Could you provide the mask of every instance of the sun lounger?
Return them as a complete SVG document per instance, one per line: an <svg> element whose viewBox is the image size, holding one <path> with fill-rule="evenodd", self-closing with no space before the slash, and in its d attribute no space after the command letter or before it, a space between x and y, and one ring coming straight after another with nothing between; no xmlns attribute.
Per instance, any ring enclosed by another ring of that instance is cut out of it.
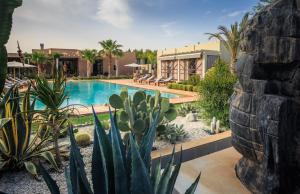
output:
<svg viewBox="0 0 300 194"><path fill-rule="evenodd" d="M152 76L148 77L148 78L141 81L141 83L145 82L146 83L150 82L148 81L156 78L155 77L153 74Z"/></svg>
<svg viewBox="0 0 300 194"><path fill-rule="evenodd" d="M156 81L157 80L156 76L152 76L146 80L145 83L150 85L151 83Z"/></svg>
<svg viewBox="0 0 300 194"><path fill-rule="evenodd" d="M168 78L163 80L159 80L158 82L155 82L155 85L159 86L161 84L165 84L165 85L171 82L172 82L173 78L172 76Z"/></svg>
<svg viewBox="0 0 300 194"><path fill-rule="evenodd" d="M146 75L139 79L138 78L138 83L142 83L142 81L148 79L150 76L150 74L146 74Z"/></svg>

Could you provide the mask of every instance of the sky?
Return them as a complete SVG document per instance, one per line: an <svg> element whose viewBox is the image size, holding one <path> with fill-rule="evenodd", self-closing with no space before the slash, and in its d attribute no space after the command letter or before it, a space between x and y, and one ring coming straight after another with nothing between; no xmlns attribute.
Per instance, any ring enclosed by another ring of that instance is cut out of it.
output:
<svg viewBox="0 0 300 194"><path fill-rule="evenodd" d="M39 48L40 43L44 43L45 48L101 49L98 42L103 40L110 39L116 40L123 45L124 49L159 49L179 47L191 44L208 42L208 36L204 33L211 32L216 32L219 25L229 26L236 21L240 21L244 14L257 4L258 0L23 0L23 5L15 10L13 27L9 41L7 45L8 52L16 52L17 40L19 40L22 50L28 52L35 48Z"/></svg>

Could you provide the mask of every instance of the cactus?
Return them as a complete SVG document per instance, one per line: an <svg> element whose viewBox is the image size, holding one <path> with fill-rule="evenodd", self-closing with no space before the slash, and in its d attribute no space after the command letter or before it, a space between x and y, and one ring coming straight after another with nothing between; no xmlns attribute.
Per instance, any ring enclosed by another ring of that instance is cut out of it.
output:
<svg viewBox="0 0 300 194"><path fill-rule="evenodd" d="M0 32L0 82L0 95L2 92L4 87L7 71L7 51L5 45L8 41L10 34L12 26L12 16L15 8L21 6L22 2L22 0L15 0L3 1L1 0L0 3Z"/></svg>
<svg viewBox="0 0 300 194"><path fill-rule="evenodd" d="M215 133L216 134L220 133L220 120L216 120L216 119L214 116L211 123L211 133Z"/></svg>
<svg viewBox="0 0 300 194"><path fill-rule="evenodd" d="M149 127L152 122L154 117L159 113L159 121L158 125L161 130L165 127L160 126L164 120L166 121L170 121L174 120L177 116L177 111L167 98L162 98L159 91L156 92L155 96L148 95L143 91L138 91L134 94L132 98L128 95L128 91L124 87L119 95L114 94L109 98L110 106L118 110L117 119L118 126L122 132L132 131L135 134L138 142L141 140L143 135Z"/></svg>
<svg viewBox="0 0 300 194"><path fill-rule="evenodd" d="M91 136L89 134L85 133L78 133L77 135L76 133L75 139L76 141L79 146L83 147L87 146L91 144Z"/></svg>

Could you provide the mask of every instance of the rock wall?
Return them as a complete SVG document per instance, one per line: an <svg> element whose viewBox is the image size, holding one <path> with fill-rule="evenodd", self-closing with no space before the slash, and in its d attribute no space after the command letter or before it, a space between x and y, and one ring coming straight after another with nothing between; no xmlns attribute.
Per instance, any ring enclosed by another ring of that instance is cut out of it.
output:
<svg viewBox="0 0 300 194"><path fill-rule="evenodd" d="M253 17L243 35L242 48L242 53L237 62L237 72L239 81L235 88L235 92L232 98L230 112L230 123L232 131L232 141L233 145L244 157L236 164L236 172L237 176L252 193L261 194L271 194L300 193L300 0L278 0Z"/></svg>

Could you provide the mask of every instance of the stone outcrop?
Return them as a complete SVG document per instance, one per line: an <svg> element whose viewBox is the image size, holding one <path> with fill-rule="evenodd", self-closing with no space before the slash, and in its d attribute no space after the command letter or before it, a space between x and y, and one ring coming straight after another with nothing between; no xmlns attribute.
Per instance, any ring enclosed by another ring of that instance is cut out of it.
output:
<svg viewBox="0 0 300 194"><path fill-rule="evenodd" d="M232 98L230 112L230 123L232 131L232 141L233 145L244 157L236 164L236 172L237 176L252 193L261 194L287 194L300 193L300 0L278 0L253 17L243 35L242 48L242 53L237 62L237 72L239 81L235 88L235 92Z"/></svg>

